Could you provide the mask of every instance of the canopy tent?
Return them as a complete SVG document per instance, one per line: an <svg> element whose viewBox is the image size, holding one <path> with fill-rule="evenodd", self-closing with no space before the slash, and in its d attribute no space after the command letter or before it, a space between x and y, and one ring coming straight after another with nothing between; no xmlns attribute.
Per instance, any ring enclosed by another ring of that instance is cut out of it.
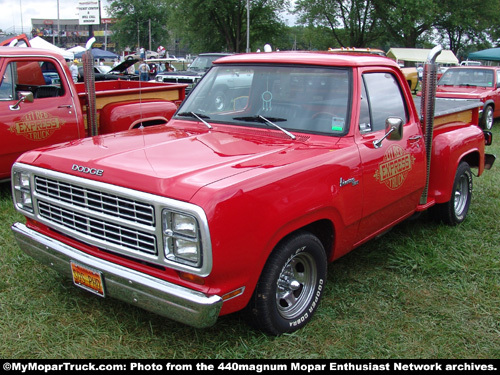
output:
<svg viewBox="0 0 500 375"><path fill-rule="evenodd" d="M81 46L77 46L67 49L67 51L72 53L75 54L80 52L84 52L85 50L85 48Z"/></svg>
<svg viewBox="0 0 500 375"><path fill-rule="evenodd" d="M418 62L423 63L427 61L428 56L431 49L404 48L391 48L387 53L388 57L396 60L397 61L414 62ZM455 55L451 50L442 50L441 54L437 58L436 62L442 64L447 64L458 65L459 61Z"/></svg>
<svg viewBox="0 0 500 375"><path fill-rule="evenodd" d="M500 61L500 48L492 48L488 49L471 53L468 55L468 59L473 60L481 60L496 61Z"/></svg>
<svg viewBox="0 0 500 375"><path fill-rule="evenodd" d="M46 41L42 38L38 36L29 40L31 47L36 48L45 49L49 50L54 51L60 54L66 59L71 61L74 57L73 53L69 52L54 45L49 42Z"/></svg>
<svg viewBox="0 0 500 375"><path fill-rule="evenodd" d="M103 58L114 59L119 57L119 56L109 51L105 51L97 48L92 48L92 54L94 58L98 59ZM80 58L82 57L84 52L80 52L74 54L75 58Z"/></svg>

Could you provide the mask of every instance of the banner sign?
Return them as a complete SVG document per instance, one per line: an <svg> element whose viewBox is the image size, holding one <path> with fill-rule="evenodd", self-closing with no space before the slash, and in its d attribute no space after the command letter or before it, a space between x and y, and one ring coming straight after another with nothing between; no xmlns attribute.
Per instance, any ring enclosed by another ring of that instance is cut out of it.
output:
<svg viewBox="0 0 500 375"><path fill-rule="evenodd" d="M100 1L96 0L78 0L79 21L79 25L95 25L100 24Z"/></svg>

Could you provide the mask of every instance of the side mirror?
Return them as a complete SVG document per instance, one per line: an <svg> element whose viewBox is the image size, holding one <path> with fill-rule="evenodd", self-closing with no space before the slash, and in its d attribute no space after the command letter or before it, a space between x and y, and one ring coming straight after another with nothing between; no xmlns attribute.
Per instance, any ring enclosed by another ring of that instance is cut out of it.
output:
<svg viewBox="0 0 500 375"><path fill-rule="evenodd" d="M14 105L11 105L8 107L12 110L19 110L20 108L20 103L24 102L28 102L32 103L34 101L34 97L32 92L30 91L20 91L19 93L18 91L19 99Z"/></svg>
<svg viewBox="0 0 500 375"><path fill-rule="evenodd" d="M390 117L386 119L385 129L386 133L381 139L373 141L373 144L375 148L381 147L383 140L388 139L393 141L397 141L402 139L403 131L403 119L396 117Z"/></svg>

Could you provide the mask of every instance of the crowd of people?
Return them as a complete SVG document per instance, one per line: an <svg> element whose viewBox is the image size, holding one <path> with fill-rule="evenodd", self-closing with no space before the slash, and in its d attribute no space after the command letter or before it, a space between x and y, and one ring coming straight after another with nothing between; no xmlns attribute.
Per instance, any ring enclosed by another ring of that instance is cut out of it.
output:
<svg viewBox="0 0 500 375"><path fill-rule="evenodd" d="M161 72L166 71L174 71L176 70L170 62L164 61L149 61L145 59L140 59L138 63L133 64L128 67L126 71L127 74L132 75L138 74L141 81L147 81L154 80L156 75ZM71 61L71 62L69 67L73 81L78 82L83 77L80 77L79 62L78 58ZM123 62L123 60L115 59L112 64L113 68L117 66ZM99 66L104 64L102 59L98 62Z"/></svg>

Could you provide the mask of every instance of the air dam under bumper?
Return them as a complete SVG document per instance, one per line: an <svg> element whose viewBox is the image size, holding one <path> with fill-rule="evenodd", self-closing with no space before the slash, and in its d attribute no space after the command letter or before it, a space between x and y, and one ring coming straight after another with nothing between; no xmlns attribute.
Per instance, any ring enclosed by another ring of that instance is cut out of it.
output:
<svg viewBox="0 0 500 375"><path fill-rule="evenodd" d="M32 230L22 223L14 223L11 228L21 249L39 262L53 268L58 272L72 279L70 261L74 261L87 266L101 271L104 279L106 295L142 308L173 320L198 328L209 327L216 323L222 304L222 298L218 296L208 296L202 293L170 283L89 255L63 243Z"/></svg>

